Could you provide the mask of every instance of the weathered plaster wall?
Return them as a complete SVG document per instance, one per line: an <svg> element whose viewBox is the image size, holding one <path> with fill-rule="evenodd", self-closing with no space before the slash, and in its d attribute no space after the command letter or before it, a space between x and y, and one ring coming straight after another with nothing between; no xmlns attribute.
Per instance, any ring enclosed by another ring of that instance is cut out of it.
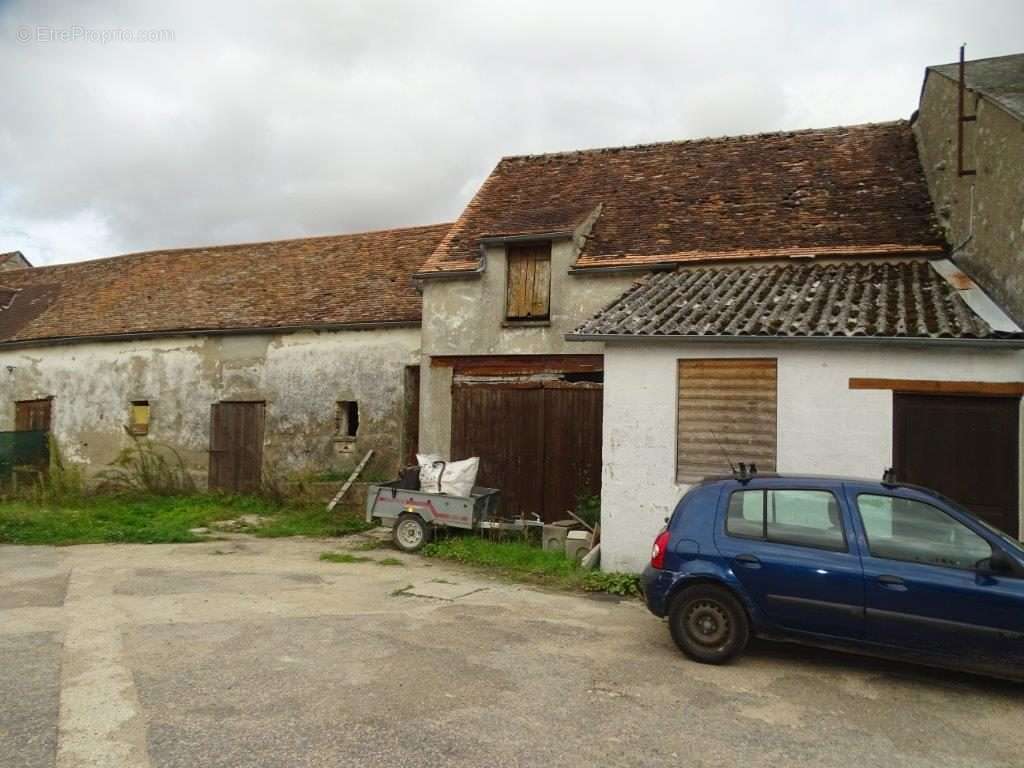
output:
<svg viewBox="0 0 1024 768"><path fill-rule="evenodd" d="M766 344L613 344L605 348L605 371L602 500L602 569L639 571L646 562L654 536L688 486L675 483L677 376L679 358L774 357L778 359L778 470L782 472L838 474L877 478L892 461L892 392L849 389L850 377L1000 381L1019 381L1024 371L1024 352L913 348L831 347Z"/></svg>
<svg viewBox="0 0 1024 768"><path fill-rule="evenodd" d="M939 221L945 228L951 245L956 246L966 241L971 231L971 190L974 190L974 236L962 250L954 254L954 261L977 281L1020 324L1024 323L1024 123L993 103L968 91L965 101L965 113L978 115L975 123L965 123L964 166L978 171L976 175L959 177L957 173L957 83L931 70L927 75L921 101L919 117L914 126L922 162Z"/></svg>
<svg viewBox="0 0 1024 768"><path fill-rule="evenodd" d="M623 293L637 278L637 274L570 275L569 270L576 257L577 241L563 238L552 243L550 323L504 325L507 264L505 248L500 246L486 248L486 270L478 277L454 280L429 280L424 286L423 324L422 329L424 364L422 372L420 438L421 449L447 456L450 446L451 414L451 369L430 367L429 357L434 355L543 354L601 354L603 344L565 341L564 335Z"/></svg>
<svg viewBox="0 0 1024 768"><path fill-rule="evenodd" d="M202 483L207 473L211 404L224 400L266 401L264 465L276 473L344 467L371 447L380 454L375 467L395 470L401 450L405 366L419 364L419 330L401 329L173 338L144 341L90 343L0 351L0 429L14 429L14 401L53 396L52 429L66 458L88 465L93 472L108 464L131 441L122 428L128 421L131 400L149 400L152 410L149 439L176 448ZM359 403L359 431L350 454L339 454L335 438L336 401L353 399Z"/></svg>

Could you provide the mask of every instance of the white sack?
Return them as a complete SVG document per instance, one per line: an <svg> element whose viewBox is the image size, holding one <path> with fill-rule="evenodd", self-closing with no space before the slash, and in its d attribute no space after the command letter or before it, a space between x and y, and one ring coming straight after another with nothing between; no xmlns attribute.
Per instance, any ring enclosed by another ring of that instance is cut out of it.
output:
<svg viewBox="0 0 1024 768"><path fill-rule="evenodd" d="M438 454L416 454L417 463L420 468L420 490L429 493L440 493L438 482L442 469L443 458Z"/></svg>
<svg viewBox="0 0 1024 768"><path fill-rule="evenodd" d="M440 488L442 493L454 496L465 497L470 497L475 484L478 471L479 461L478 456L467 459L448 463L445 467L441 477Z"/></svg>
<svg viewBox="0 0 1024 768"><path fill-rule="evenodd" d="M429 493L442 493L455 496L470 497L478 473L479 457L474 457L464 460L444 463L440 456L433 454L417 454L417 461L420 466L420 490Z"/></svg>

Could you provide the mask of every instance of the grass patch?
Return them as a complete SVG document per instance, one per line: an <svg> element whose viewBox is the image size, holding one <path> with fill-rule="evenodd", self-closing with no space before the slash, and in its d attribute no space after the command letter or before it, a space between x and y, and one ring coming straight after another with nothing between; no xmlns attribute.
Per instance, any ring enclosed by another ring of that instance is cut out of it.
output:
<svg viewBox="0 0 1024 768"><path fill-rule="evenodd" d="M306 503L280 507L274 511L273 516L262 525L250 532L259 537L274 538L294 536L327 537L339 537L363 532L375 526L366 522L359 509L336 508L331 512L327 512L324 503Z"/></svg>
<svg viewBox="0 0 1024 768"><path fill-rule="evenodd" d="M385 566L404 566L405 564L402 560L392 557L388 557L378 560L374 560L378 565Z"/></svg>
<svg viewBox="0 0 1024 768"><path fill-rule="evenodd" d="M14 500L0 503L0 542L19 544L46 544L57 545L111 542L164 543L196 541L200 538L190 533L188 529L207 526L216 521L233 518L243 514L269 514L272 510L264 508L257 499L195 496L90 496L58 502Z"/></svg>
<svg viewBox="0 0 1024 768"><path fill-rule="evenodd" d="M611 593L626 596L639 595L639 584L637 575L586 570L559 551L546 551L535 545L521 541L497 541L470 536L453 536L435 541L422 548L423 555L485 569L489 573L524 582L541 584L561 589Z"/></svg>
<svg viewBox="0 0 1024 768"><path fill-rule="evenodd" d="M281 506L258 497L197 494L180 496L128 495L84 495L76 498L0 501L0 543L47 545L62 545L94 543L177 543L198 541L202 538L188 532L191 528L208 527L218 521L253 515L266 519L266 525L253 529L253 533L262 536L338 536L361 531L369 527L354 510L326 513L322 505Z"/></svg>
<svg viewBox="0 0 1024 768"><path fill-rule="evenodd" d="M334 563L355 563L372 561L372 558L339 552L325 552L320 555L319 560Z"/></svg>

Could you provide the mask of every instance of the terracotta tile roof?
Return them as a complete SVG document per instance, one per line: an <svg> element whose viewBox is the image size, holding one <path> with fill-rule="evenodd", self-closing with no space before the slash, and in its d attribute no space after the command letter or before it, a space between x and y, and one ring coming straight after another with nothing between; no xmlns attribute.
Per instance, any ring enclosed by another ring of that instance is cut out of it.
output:
<svg viewBox="0 0 1024 768"><path fill-rule="evenodd" d="M412 284L411 275L436 246L451 224L271 242L148 252L90 261L0 273L0 343L114 335L403 323L417 324L421 317L421 297Z"/></svg>
<svg viewBox="0 0 1024 768"><path fill-rule="evenodd" d="M819 253L940 252L945 244L934 222L933 212L909 123L900 122L667 143L502 159L421 270L424 277L478 268L480 238L574 230L597 206L602 206L577 262L577 268L639 265L662 262L721 259L734 254L775 254L795 249Z"/></svg>
<svg viewBox="0 0 1024 768"><path fill-rule="evenodd" d="M1024 338L1024 334L997 332L967 305L954 287L934 269L926 258L900 261L846 261L816 264L751 264L743 266L719 266L688 267L652 274L571 334L578 337L779 337L783 338L814 337L937 339L971 339Z"/></svg>

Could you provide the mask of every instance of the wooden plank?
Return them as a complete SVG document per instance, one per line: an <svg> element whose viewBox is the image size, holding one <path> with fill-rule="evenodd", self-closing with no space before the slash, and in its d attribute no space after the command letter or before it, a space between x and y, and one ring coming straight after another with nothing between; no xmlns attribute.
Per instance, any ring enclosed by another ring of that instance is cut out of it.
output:
<svg viewBox="0 0 1024 768"><path fill-rule="evenodd" d="M777 439L777 365L774 359L729 358L680 360L678 370L677 433L677 479L682 482L693 482L707 475L727 473L731 462L756 463L761 471L774 471L776 463Z"/></svg>
<svg viewBox="0 0 1024 768"><path fill-rule="evenodd" d="M549 315L551 242L548 241L506 246L506 318L511 319L543 319Z"/></svg>
<svg viewBox="0 0 1024 768"><path fill-rule="evenodd" d="M331 512L341 500L358 477L369 462L374 453L374 449L370 449L349 476L337 494L331 499L326 508L326 512Z"/></svg>
<svg viewBox="0 0 1024 768"><path fill-rule="evenodd" d="M549 318L551 263L550 262L550 248L547 253L540 257L535 257L533 263L533 281L530 299L530 313L533 318Z"/></svg>
<svg viewBox="0 0 1024 768"><path fill-rule="evenodd" d="M528 315L527 289L528 273L531 261L525 254L515 252L510 247L507 260L507 293L506 314L507 318L522 318Z"/></svg>
<svg viewBox="0 0 1024 768"><path fill-rule="evenodd" d="M593 355L570 354L566 355L520 355L432 356L431 367L451 367L455 375L496 376L505 375L528 375L542 373L594 373L603 371L603 355Z"/></svg>
<svg viewBox="0 0 1024 768"><path fill-rule="evenodd" d="M1024 382L991 382L969 381L919 380L878 378L849 378L849 388L853 390L889 390L902 393L919 394L1024 397Z"/></svg>

